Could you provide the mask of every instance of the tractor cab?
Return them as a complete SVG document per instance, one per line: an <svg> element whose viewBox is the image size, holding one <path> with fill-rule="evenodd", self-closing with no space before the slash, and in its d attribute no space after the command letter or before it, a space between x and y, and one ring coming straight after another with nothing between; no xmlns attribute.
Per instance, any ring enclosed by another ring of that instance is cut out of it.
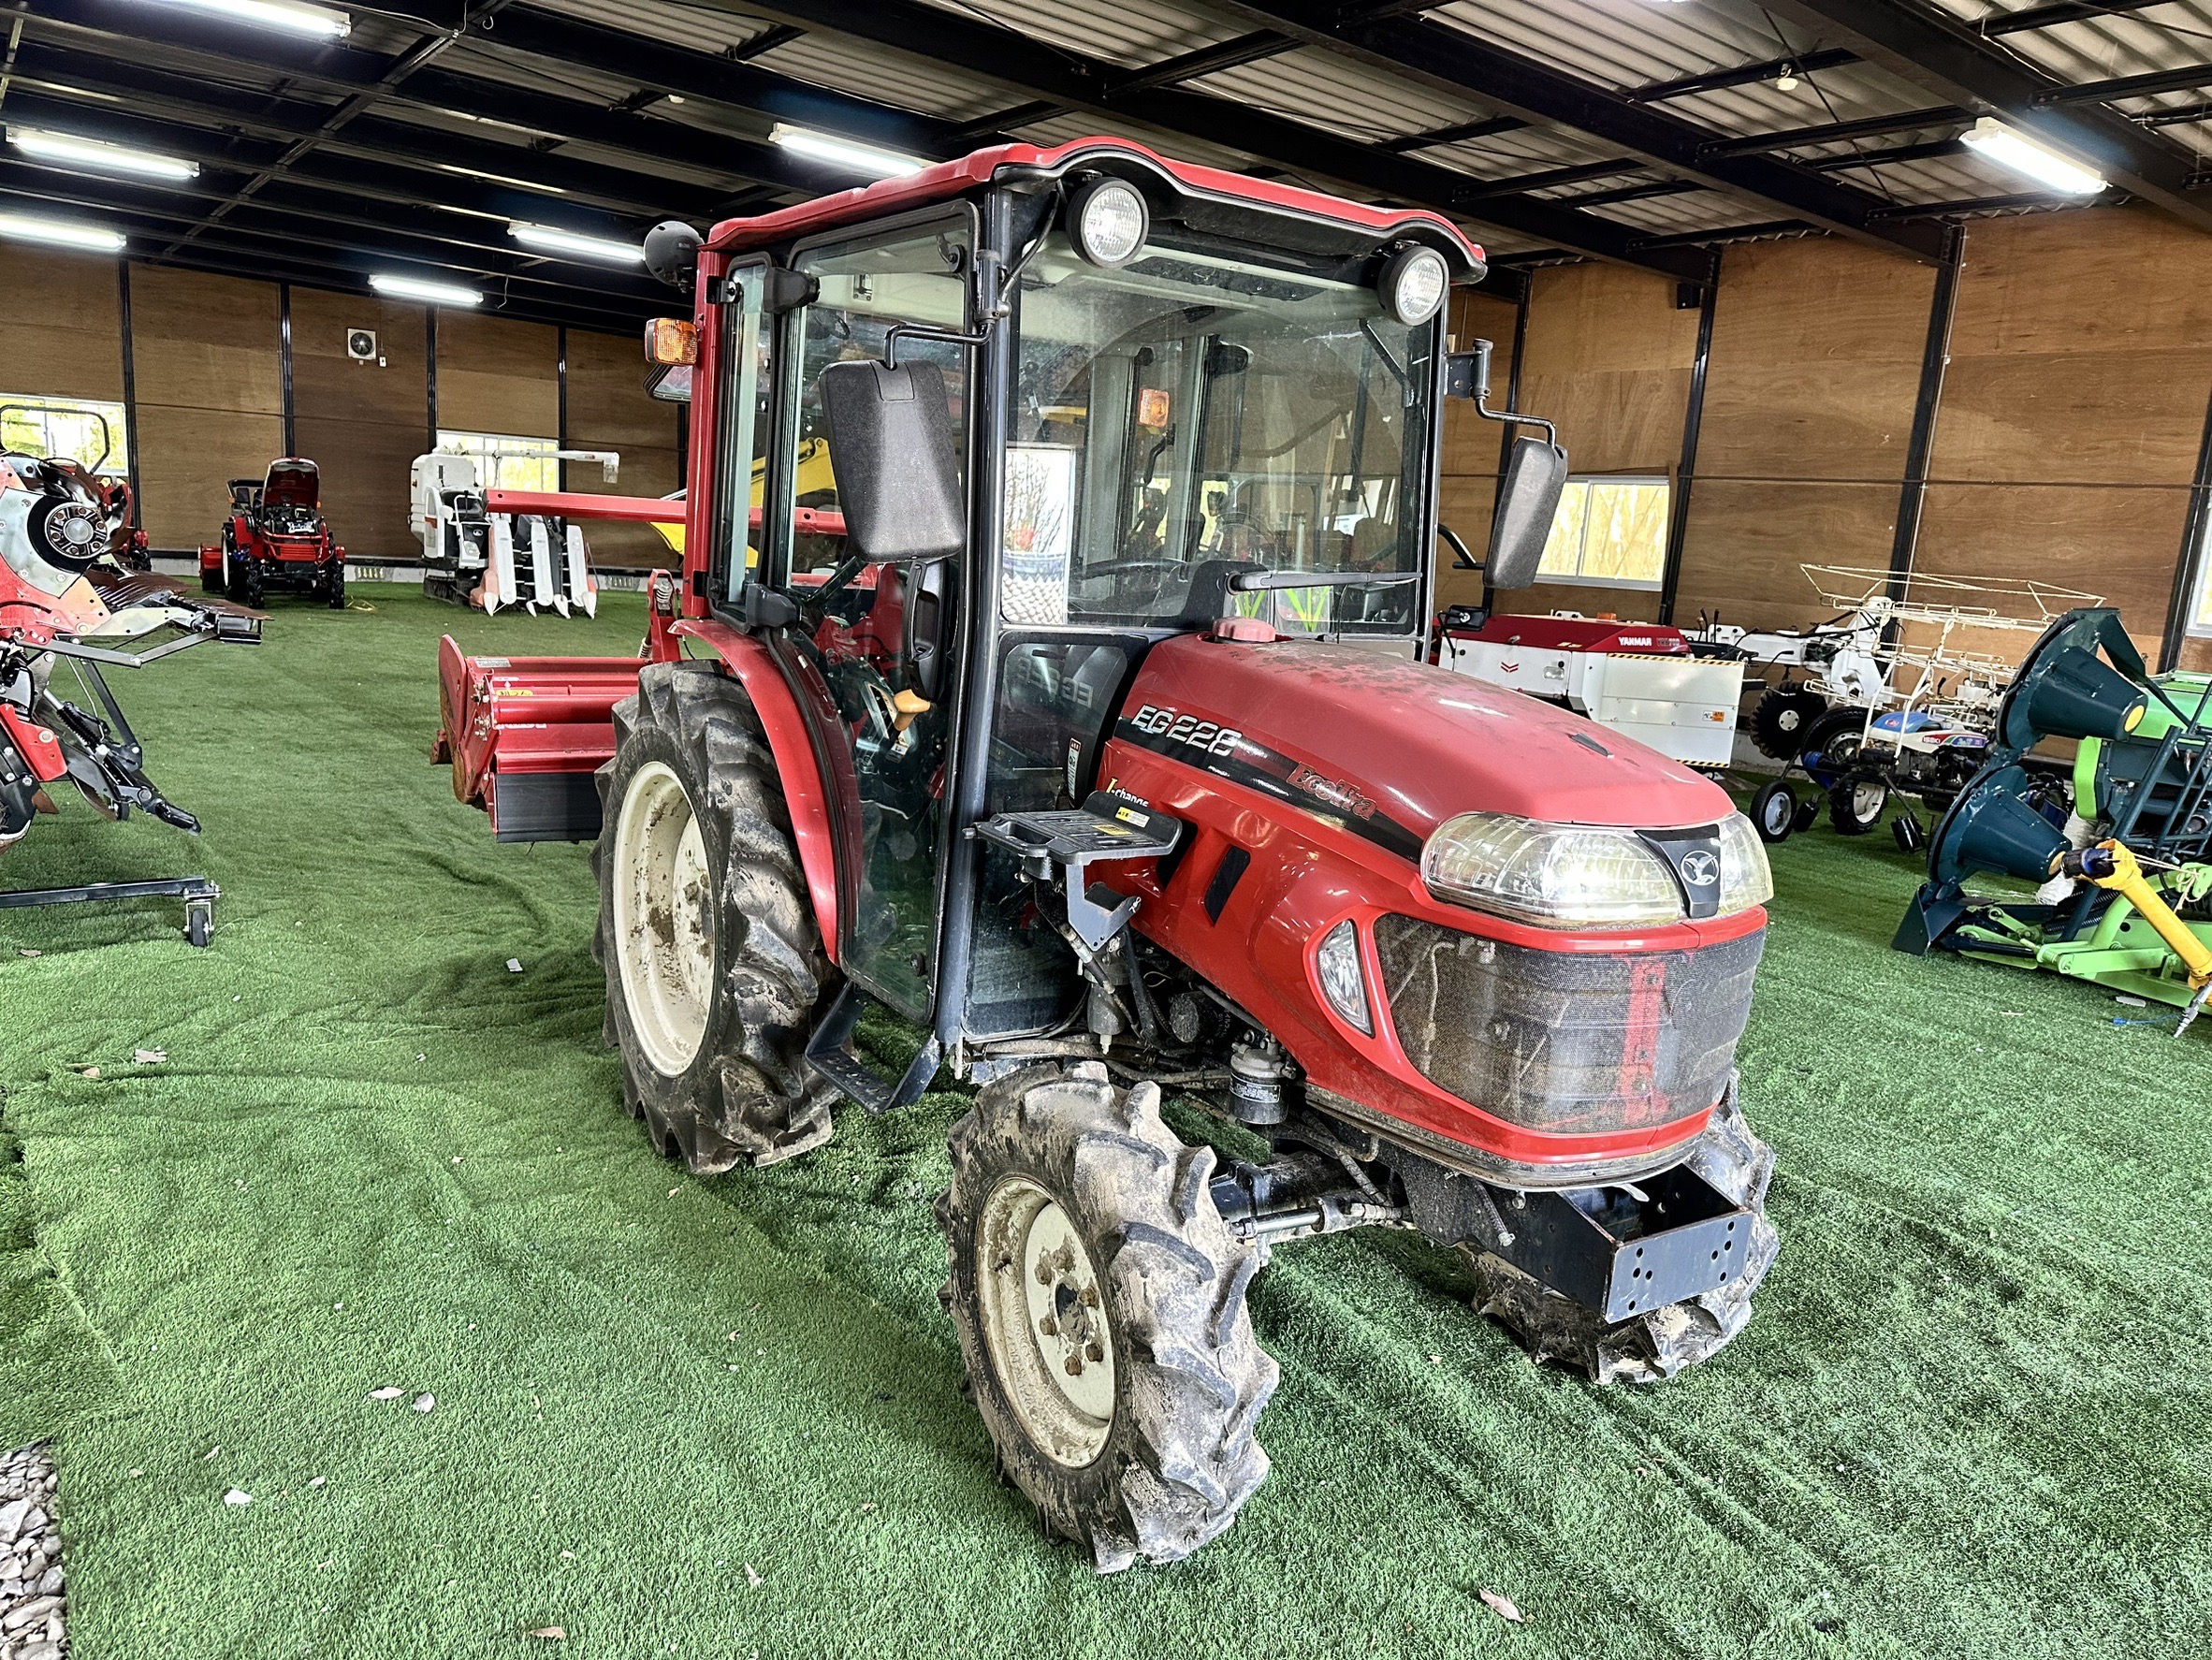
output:
<svg viewBox="0 0 2212 1660"><path fill-rule="evenodd" d="M1659 1378L1717 1351L1742 1325L1775 1244L1761 1205L1771 1157L1737 1111L1732 1057L1748 1012L1770 885L1756 832L1710 779L1571 713L1424 663L1447 400L1487 410L1488 345L1448 337L1449 285L1483 275L1483 256L1450 222L1181 164L1101 138L1045 150L1015 145L711 230L660 226L644 257L693 303L646 329L651 385L690 402L688 488L681 502L560 497L559 512L683 521L682 566L653 580L643 659L471 659L442 644L439 759L503 839L597 839L598 956L628 1102L660 1144L703 1172L799 1156L830 1136L839 1098L878 1113L913 1102L944 1066L983 1091L952 1136L949 1306L1003 1466L1056 1530L1088 1539L1100 1566L1173 1559L1221 1530L1266 1467L1249 1430L1274 1378L1244 1314L1243 1289L1273 1243L1378 1222L1469 1250L1485 1302L1535 1347L1606 1378ZM1524 585L1541 556L1566 469L1555 441L1528 434L1510 450L1484 566L1495 587ZM1226 1161L1180 1141L1157 1114L1168 1086L1261 1137L1265 1158ZM871 1007L904 1017L917 1041L888 1065L859 1026Z"/></svg>

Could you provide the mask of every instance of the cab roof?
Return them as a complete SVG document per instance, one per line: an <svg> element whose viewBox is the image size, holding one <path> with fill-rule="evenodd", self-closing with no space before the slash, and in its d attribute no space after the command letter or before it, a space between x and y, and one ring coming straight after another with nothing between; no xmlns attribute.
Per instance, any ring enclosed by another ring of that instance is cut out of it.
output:
<svg viewBox="0 0 2212 1660"><path fill-rule="evenodd" d="M1452 222L1430 211L1377 207L1233 172L1174 161L1124 138L1086 138L1047 149L1017 142L987 148L906 176L887 179L752 217L733 218L715 225L705 246L720 255L749 251L951 199L991 182L1003 170L1055 175L1084 160L1124 159L1144 166L1187 194L1279 211L1386 236L1393 230L1418 231L1463 268L1455 276L1477 276L1487 268L1484 253Z"/></svg>

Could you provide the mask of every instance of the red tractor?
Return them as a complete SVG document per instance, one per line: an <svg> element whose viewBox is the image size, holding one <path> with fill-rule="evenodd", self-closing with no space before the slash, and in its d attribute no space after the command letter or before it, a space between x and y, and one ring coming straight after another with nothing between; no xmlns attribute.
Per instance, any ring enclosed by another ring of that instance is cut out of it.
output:
<svg viewBox="0 0 2212 1660"><path fill-rule="evenodd" d="M648 357L692 373L685 564L656 581L643 659L467 660L444 643L439 756L504 839L595 839L608 1033L624 1058L626 1103L662 1148L701 1172L792 1158L827 1140L839 1097L879 1113L914 1100L942 1067L982 1088L951 1135L946 1304L1003 1472L1103 1570L1180 1558L1227 1527L1269 1469L1256 1430L1278 1371L1256 1342L1245 1292L1278 1244L1361 1226L1404 1228L1468 1254L1478 1300L1537 1352L1608 1379L1658 1379L1713 1354L1741 1329L1777 1244L1763 1206L1772 1158L1739 1112L1732 1056L1748 1014L1771 884L1758 837L1716 783L1574 715L1423 664L1446 400L1484 396L1489 348L1457 354L1444 330L1449 282L1479 278L1483 256L1446 220L1176 163L1100 138L1046 150L1016 145L698 234L665 225L648 240L648 265L693 294L692 314L648 328ZM1489 546L1494 580L1525 583L1542 551L1566 463L1551 442L1518 441ZM871 1004L926 1034L903 1076L880 1076L849 1043ZM1265 1157L1229 1158L1162 1119L1171 1092L1260 1137ZM796 458L819 440L834 458L835 493L799 498ZM574 497L562 512L641 511Z"/></svg>
<svg viewBox="0 0 2212 1660"><path fill-rule="evenodd" d="M334 610L345 606L345 559L319 508L319 472L313 460L283 457L271 462L264 479L229 480L230 502L219 546L201 546L198 558L203 587L210 592L226 592L245 606L257 606L268 590L289 590L323 599Z"/></svg>

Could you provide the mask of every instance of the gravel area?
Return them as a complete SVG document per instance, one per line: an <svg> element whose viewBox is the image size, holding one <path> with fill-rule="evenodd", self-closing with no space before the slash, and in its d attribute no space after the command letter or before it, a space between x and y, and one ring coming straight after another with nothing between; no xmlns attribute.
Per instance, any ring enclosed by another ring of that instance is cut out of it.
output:
<svg viewBox="0 0 2212 1660"><path fill-rule="evenodd" d="M33 1446L0 1456L0 1660L60 1660L67 1653L61 1532L54 1513L56 1470L44 1447Z"/></svg>

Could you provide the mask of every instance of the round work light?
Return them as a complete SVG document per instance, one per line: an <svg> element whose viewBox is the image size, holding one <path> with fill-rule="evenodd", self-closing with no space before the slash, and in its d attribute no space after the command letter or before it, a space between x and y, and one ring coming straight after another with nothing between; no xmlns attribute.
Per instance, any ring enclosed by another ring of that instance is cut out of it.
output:
<svg viewBox="0 0 2212 1660"><path fill-rule="evenodd" d="M1417 327L1428 321L1441 308L1448 289L1448 271L1442 255L1432 248L1418 246L1401 250L1386 264L1378 283L1379 295L1386 309L1396 321L1407 327Z"/></svg>
<svg viewBox="0 0 2212 1660"><path fill-rule="evenodd" d="M1087 262L1109 269L1125 266L1141 255L1149 230L1149 214L1143 197L1134 185L1118 178L1100 178L1084 184L1075 195L1068 213L1068 229L1076 252Z"/></svg>

